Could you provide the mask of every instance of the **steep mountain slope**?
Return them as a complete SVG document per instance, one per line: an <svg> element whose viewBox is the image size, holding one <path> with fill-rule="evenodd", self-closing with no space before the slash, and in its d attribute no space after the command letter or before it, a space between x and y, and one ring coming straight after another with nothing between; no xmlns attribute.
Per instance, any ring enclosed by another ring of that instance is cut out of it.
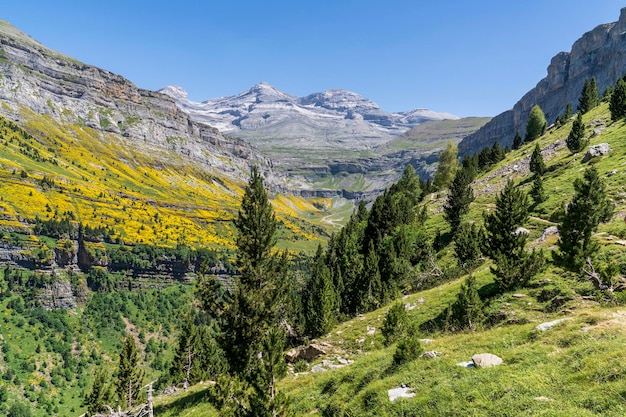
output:
<svg viewBox="0 0 626 417"><path fill-rule="evenodd" d="M177 108L173 100L166 95L139 89L128 80L104 70L87 65L48 49L5 22L0 22L0 95L0 114L12 120L23 122L27 121L21 110L25 108L67 125L76 124L124 139L135 149L153 155L157 159L166 161L172 152L206 167L216 173L240 179L244 179L250 163L260 164L267 167L269 162L255 150L242 141L224 138L216 129L193 121Z"/></svg>
<svg viewBox="0 0 626 417"><path fill-rule="evenodd" d="M468 136L459 145L460 154L469 154L478 151L486 146L491 146L495 140L504 145L511 145L516 132L519 131L523 138L530 110L536 103L542 108L549 124L553 123L558 115L562 114L569 102L575 110L585 80L595 77L601 95L606 87L613 86L626 72L626 9L622 9L619 20L613 23L600 25L585 34L574 43L570 52L561 52L554 57L547 69L548 75L518 101L513 108L497 116L489 123L475 133Z"/></svg>
<svg viewBox="0 0 626 417"><path fill-rule="evenodd" d="M242 140L225 137L213 127L194 121L177 107L173 99L163 94L139 89L129 81L107 71L92 67L50 50L8 24L0 21L0 116L3 146L0 150L0 174L3 197L1 226L8 231L30 231L36 217L45 218L70 212L81 222L92 227L101 226L117 231L113 234L125 242L175 245L180 238L192 244L203 242L225 247L233 245L228 222L236 212L242 185L246 180L251 164L258 164L270 183L284 188L284 181L272 172L270 161ZM287 224L301 223L300 214L328 215L300 198L285 197L275 201Z"/></svg>

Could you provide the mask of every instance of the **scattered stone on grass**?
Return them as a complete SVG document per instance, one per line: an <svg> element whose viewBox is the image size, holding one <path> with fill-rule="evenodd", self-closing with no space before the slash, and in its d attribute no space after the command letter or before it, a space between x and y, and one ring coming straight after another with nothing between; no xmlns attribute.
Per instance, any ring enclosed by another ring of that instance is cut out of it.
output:
<svg viewBox="0 0 626 417"><path fill-rule="evenodd" d="M493 354L487 353L482 353L480 354L476 354L472 356L472 361L475 367L481 368L497 366L503 363L503 359Z"/></svg>

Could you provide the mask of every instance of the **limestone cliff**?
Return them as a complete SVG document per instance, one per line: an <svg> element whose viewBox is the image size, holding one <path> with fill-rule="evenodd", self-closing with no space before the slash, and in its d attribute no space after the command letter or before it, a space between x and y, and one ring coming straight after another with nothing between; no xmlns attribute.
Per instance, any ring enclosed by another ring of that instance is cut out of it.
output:
<svg viewBox="0 0 626 417"><path fill-rule="evenodd" d="M476 152L486 146L490 146L496 141L503 145L512 145L516 130L524 137L527 120L531 108L537 103L542 109L549 124L553 123L558 115L562 114L569 102L575 110L585 80L595 77L601 94L606 87L613 86L626 72L626 8L623 8L618 22L600 25L591 31L586 33L574 43L570 52L561 52L552 59L547 71L547 76L517 102L512 109L499 115L476 132L466 137L459 145L460 154Z"/></svg>
<svg viewBox="0 0 626 417"><path fill-rule="evenodd" d="M95 129L101 132L101 137L114 146L128 147L150 156L160 163L174 163L175 159L191 160L213 173L243 179L247 177L250 162L269 168L269 161L243 141L224 137L218 130L210 126L193 120L176 106L175 100L164 94L140 89L124 78L111 72L82 63L47 48L7 23L0 20L0 114L17 122L28 121L28 110L51 117L61 123Z"/></svg>

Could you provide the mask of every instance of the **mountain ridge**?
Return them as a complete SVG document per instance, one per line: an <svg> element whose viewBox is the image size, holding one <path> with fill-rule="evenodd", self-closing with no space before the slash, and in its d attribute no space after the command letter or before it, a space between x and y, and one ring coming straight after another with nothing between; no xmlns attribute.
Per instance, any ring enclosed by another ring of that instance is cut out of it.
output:
<svg viewBox="0 0 626 417"><path fill-rule="evenodd" d="M626 8L622 8L618 21L599 25L584 34L572 44L571 52L560 52L552 58L547 70L547 75L517 101L512 108L494 117L492 121L474 133L464 138L459 144L459 154L470 154L493 144L496 140L503 146L511 145L517 130L523 138L531 107L537 104L541 107L549 124L554 123L557 117L564 112L569 102L575 110L585 80L595 77L600 93L617 82L626 72Z"/></svg>
<svg viewBox="0 0 626 417"><path fill-rule="evenodd" d="M400 134L418 124L431 120L459 119L459 117L449 113L437 112L426 109L415 109L404 112L390 113L383 110L375 103L357 93L342 89L332 89L298 97L283 92L266 82L261 82L248 89L234 95L205 100L201 102L189 101L187 92L179 86L168 86L158 90L176 100L178 105L193 118L215 127L226 134L242 137L253 141L257 139L267 140L276 137L284 139L315 138L302 127L298 130L297 126L314 126L317 130L328 131L339 128L339 132L324 134L323 144L313 146L334 148L336 144L348 145L355 149L363 149L379 145ZM270 129L278 125L282 126L278 129ZM362 140L354 140L354 136Z"/></svg>

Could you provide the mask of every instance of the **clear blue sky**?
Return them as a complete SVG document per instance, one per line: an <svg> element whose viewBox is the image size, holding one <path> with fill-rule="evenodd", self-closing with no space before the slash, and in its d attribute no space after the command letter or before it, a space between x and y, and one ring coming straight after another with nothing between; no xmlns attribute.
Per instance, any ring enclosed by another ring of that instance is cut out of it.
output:
<svg viewBox="0 0 626 417"><path fill-rule="evenodd" d="M244 0L147 1L119 0L45 1L18 0L2 2L0 19L6 20L52 49L126 77L140 87L154 90L167 85L179 85L188 91L191 99L197 101L238 93L261 81L269 82L282 91L299 96L335 88L352 90L372 100L389 112L423 107L468 116L492 116L508 109L544 76L551 58L560 51L569 51L574 41L597 25L617 21L622 5L613 0L527 0L523 1L483 0L468 1L454 0L425 1L411 0Z"/></svg>

